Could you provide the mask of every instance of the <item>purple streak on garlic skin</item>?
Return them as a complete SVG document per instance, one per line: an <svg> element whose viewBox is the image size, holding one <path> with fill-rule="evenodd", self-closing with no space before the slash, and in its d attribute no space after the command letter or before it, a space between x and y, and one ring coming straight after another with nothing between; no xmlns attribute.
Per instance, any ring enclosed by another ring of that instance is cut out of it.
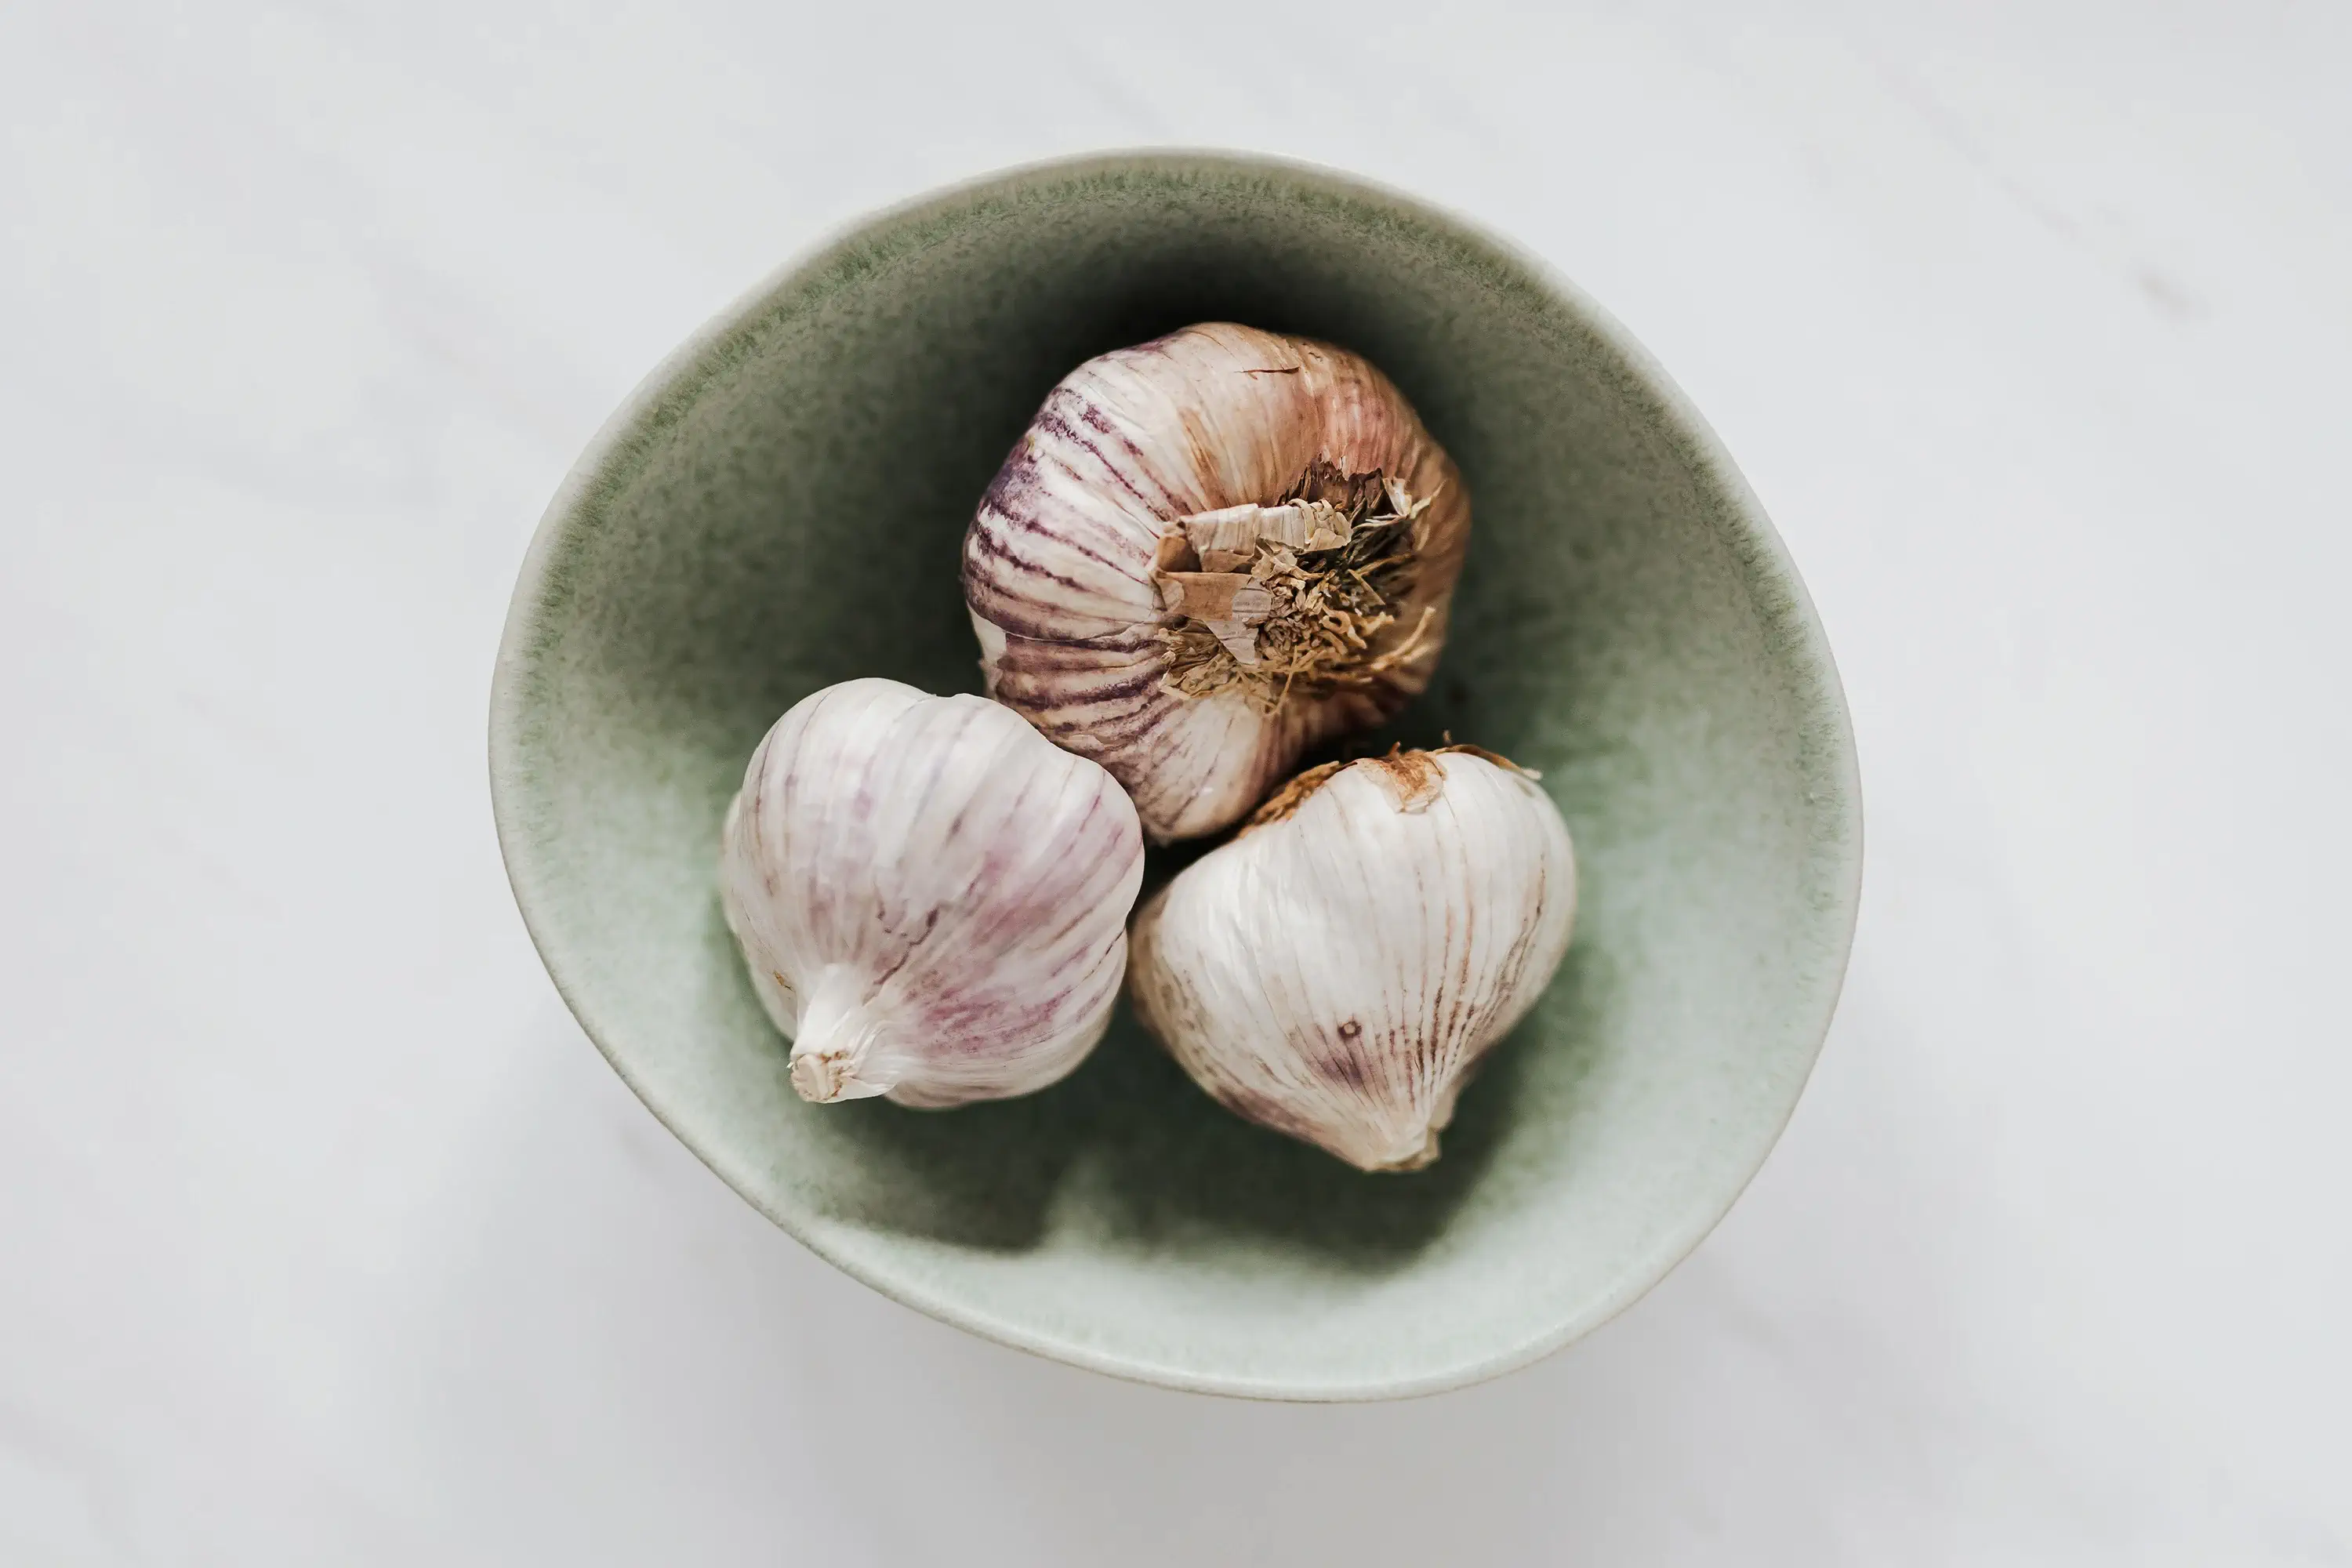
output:
<svg viewBox="0 0 2352 1568"><path fill-rule="evenodd" d="M908 1106L942 1107L1031 1092L1067 1075L1102 1037L1125 970L1125 921L1140 884L1144 844L1132 805L1114 780L1097 764L1053 747L1008 710L973 696L933 697L890 680L861 679L805 698L779 721L755 753L722 829L720 884L723 909L763 1008L793 1044L791 1080L803 1097L823 1102L882 1094Z"/></svg>
<svg viewBox="0 0 2352 1568"><path fill-rule="evenodd" d="M990 695L1024 715L1058 746L1099 762L1132 794L1146 834L1162 842L1214 833L1244 816L1312 743L1384 721L1427 685L1444 642L1448 603L1467 542L1468 499L1457 470L1392 384L1361 357L1325 344L1214 322L1088 361L1055 388L983 499L966 537L963 578ZM1380 474L1428 505L1412 525L1413 584L1392 606L1396 623L1371 637L1364 655L1391 660L1351 689L1285 697L1271 713L1234 690L1192 697L1167 688L1171 649L1163 632L1185 620L1163 607L1157 552L1186 520L1247 503L1272 508L1294 497L1318 464L1346 476Z"/></svg>

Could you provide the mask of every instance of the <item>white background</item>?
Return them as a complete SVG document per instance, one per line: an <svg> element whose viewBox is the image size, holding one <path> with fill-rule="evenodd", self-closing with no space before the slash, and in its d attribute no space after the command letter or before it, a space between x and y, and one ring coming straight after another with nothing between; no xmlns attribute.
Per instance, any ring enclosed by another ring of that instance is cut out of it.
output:
<svg viewBox="0 0 2352 1568"><path fill-rule="evenodd" d="M1454 5L905 12L744 1L152 6L14 0L0 27L0 1560L11 1563L2352 1563L2352 1034L2346 1009L2352 312L2352 9L2342 5L1659 4L1517 16ZM1484 1388L1385 1407L1257 1407L1132 1387L988 1346L880 1300L775 1233L664 1134L582 1039L533 958L499 868L483 777L487 682L509 587L536 516L597 423L673 343L783 259L866 209L1015 161L1135 143L1230 144L1325 160L1439 199L1544 254L1619 314L1705 408L1780 524L1824 614L1856 713L1871 826L1864 915L1843 1008L1788 1138L1729 1222L1649 1300L1578 1348Z"/></svg>

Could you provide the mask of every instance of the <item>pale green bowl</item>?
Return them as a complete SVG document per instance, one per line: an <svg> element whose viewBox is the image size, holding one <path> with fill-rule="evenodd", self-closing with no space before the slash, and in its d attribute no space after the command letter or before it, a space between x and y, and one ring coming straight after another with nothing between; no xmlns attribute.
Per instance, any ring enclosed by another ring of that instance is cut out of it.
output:
<svg viewBox="0 0 2352 1568"><path fill-rule="evenodd" d="M1854 921L1862 841L1850 722L1822 632L1779 538L1706 425L1628 335L1574 289L1489 237L1398 195L1311 168L1225 155L1151 153L1057 164L1001 175L877 217L760 288L657 369L583 456L541 525L516 592L494 685L489 759L499 835L520 904L550 972L588 1033L660 1120L760 1210L836 1265L897 1300L986 1336L1087 1367L1185 1388L1308 1400L1433 1392L1519 1365L1591 1330L1652 1286L1714 1226L1759 1165L1793 1108L1832 1014ZM1391 731L1412 742L1450 731L1541 770L1580 848L1582 905L1574 948L1541 1005L1466 1091L1439 1163L1422 1174L1369 1176L1216 1108L1125 1017L1072 1079L1031 1099L941 1112L801 1102L722 924L713 882L719 816L764 729L811 689L854 676L884 675L937 692L977 689L976 652L959 596L959 542L975 502L1051 384L1089 355L1211 318L1308 334L1361 351L1396 380L1461 466L1475 499L1472 548L1438 683Z"/></svg>

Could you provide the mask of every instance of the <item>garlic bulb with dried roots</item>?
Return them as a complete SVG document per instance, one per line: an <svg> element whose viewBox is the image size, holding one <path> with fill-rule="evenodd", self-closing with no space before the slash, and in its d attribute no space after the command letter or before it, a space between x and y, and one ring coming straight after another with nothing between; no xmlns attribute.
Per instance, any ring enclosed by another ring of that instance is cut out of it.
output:
<svg viewBox="0 0 2352 1568"><path fill-rule="evenodd" d="M934 697L889 679L862 679L804 698L776 723L756 752L722 827L721 903L763 1007L793 1043L790 1079L802 1097L819 1103L882 1094L908 1106L943 1107L1032 1092L1068 1074L1104 1034L1127 960L1125 923L1141 882L1144 846L1132 804L1097 764L1055 748L1013 712L975 696Z"/></svg>
<svg viewBox="0 0 2352 1568"><path fill-rule="evenodd" d="M1244 816L1312 743L1384 721L1428 684L1447 631L1447 608L1467 542L1469 502L1455 468L1392 384L1360 356L1322 343L1216 322L1092 359L1056 385L983 499L966 537L963 579L990 694L1020 712L1058 745L1100 763L1133 795L1146 833L1160 842L1213 833Z"/></svg>
<svg viewBox="0 0 2352 1568"><path fill-rule="evenodd" d="M1413 1170L1433 1161L1463 1082L1479 1058L1532 1007L1568 949L1575 908L1575 868L1570 837L1559 811L1528 774L1492 753L1459 746L1330 764L1301 774L1265 805L1237 838L1192 864L1145 906L1135 924L1129 988L1139 1016L1204 1089L1241 1116L1316 1144L1365 1170Z"/></svg>

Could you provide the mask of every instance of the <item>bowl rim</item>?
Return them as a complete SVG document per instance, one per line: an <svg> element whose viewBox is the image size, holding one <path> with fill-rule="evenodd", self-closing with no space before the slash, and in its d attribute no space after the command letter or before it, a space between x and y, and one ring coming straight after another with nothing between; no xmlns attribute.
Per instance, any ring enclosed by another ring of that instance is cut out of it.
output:
<svg viewBox="0 0 2352 1568"><path fill-rule="evenodd" d="M1050 1360L1148 1384L1204 1394L1293 1402L1358 1402L1428 1395L1485 1381L1538 1361L1601 1327L1638 1300L1692 1254L1737 1204L1778 1144L1809 1081L1842 995L1858 918L1864 850L1863 797L1851 711L1820 615L1780 534L1718 437L1671 376L1620 321L1542 258L1449 210L1371 179L1302 159L1219 148L1142 147L1045 159L981 174L835 224L707 321L648 372L593 436L545 508L524 555L504 623L490 688L488 773L499 849L524 926L561 997L605 1060L667 1130L759 1212L824 1260L893 1300L983 1338ZM713 353L753 325L777 299L887 236L1020 190L1115 174L1252 175L1390 209L1510 272L1551 297L1622 361L1654 416L1717 492L1749 555L1748 569L1789 595L1788 623L1802 629L1801 654L1819 686L1811 717L1823 721L1816 758L1843 805L1842 832L1815 841L1834 903L1822 910L1836 952L1819 984L1800 1075L1755 1159L1717 1202L1699 1206L1599 1296L1524 1339L1405 1375L1283 1377L1223 1373L1118 1354L972 1304L913 1270L892 1270L836 1242L823 1222L763 1200L722 1149L708 1148L632 1070L625 1047L615 1045L560 948L526 819L529 769L523 755L536 652L551 568L593 497L696 400L727 363Z"/></svg>

